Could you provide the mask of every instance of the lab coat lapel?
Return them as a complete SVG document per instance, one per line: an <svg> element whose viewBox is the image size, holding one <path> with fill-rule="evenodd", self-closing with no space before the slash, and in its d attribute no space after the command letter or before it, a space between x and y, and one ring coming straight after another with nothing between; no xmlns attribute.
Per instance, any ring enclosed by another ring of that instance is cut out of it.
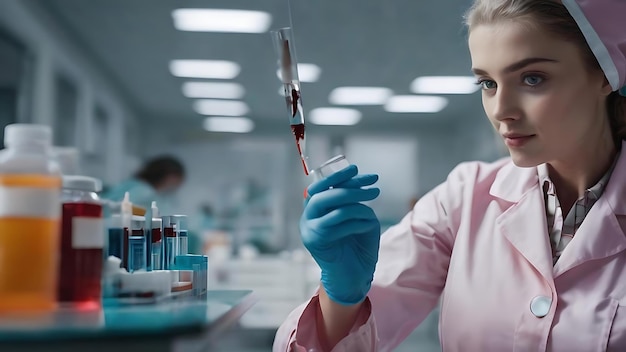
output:
<svg viewBox="0 0 626 352"><path fill-rule="evenodd" d="M614 170L603 194L594 205L583 221L572 240L568 245L554 267L554 277L561 275L568 270L585 262L604 258L618 253L626 249L626 143L623 143L621 153Z"/></svg>
<svg viewBox="0 0 626 352"><path fill-rule="evenodd" d="M496 226L512 245L532 266L548 280L552 280L552 258L547 227L543 194L538 184L537 168L519 168L511 163L503 168L496 177L490 191L492 195L512 204L511 206L496 219Z"/></svg>
<svg viewBox="0 0 626 352"><path fill-rule="evenodd" d="M571 242L567 246L554 267L554 274L555 278L561 275L567 271L588 261L602 259L620 252L626 249L626 238L624 234L626 227L626 216L616 216L604 196L600 198L586 216Z"/></svg>

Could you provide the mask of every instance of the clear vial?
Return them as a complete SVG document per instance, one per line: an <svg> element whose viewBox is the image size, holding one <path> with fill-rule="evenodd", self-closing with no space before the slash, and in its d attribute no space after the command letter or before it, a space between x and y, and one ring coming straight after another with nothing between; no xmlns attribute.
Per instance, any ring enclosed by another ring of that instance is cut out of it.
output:
<svg viewBox="0 0 626 352"><path fill-rule="evenodd" d="M316 182L328 176L349 166L350 164L344 155L339 155L330 159L317 168L312 171L312 173Z"/></svg>

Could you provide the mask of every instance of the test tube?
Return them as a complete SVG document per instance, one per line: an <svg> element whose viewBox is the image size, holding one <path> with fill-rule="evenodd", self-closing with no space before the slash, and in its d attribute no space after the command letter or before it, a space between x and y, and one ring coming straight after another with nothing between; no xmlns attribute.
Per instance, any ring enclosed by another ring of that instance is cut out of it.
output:
<svg viewBox="0 0 626 352"><path fill-rule="evenodd" d="M277 58L280 78L283 84L283 90L289 116L290 125L296 141L297 149L301 159L305 174L309 175L309 169L307 161L305 130L305 119L302 104L301 87L298 75L297 66L297 61L295 49L293 31L289 26L278 30L272 31L270 33L272 37Z"/></svg>
<svg viewBox="0 0 626 352"><path fill-rule="evenodd" d="M145 222L144 232L145 238L145 265L147 271L153 271L152 254L152 231L151 220L146 219Z"/></svg>
<svg viewBox="0 0 626 352"><path fill-rule="evenodd" d="M162 219L158 218L152 218L151 241L151 246L152 266L153 270L160 270L163 268L162 257L162 250L163 252L162 243Z"/></svg>
<svg viewBox="0 0 626 352"><path fill-rule="evenodd" d="M122 264L122 267L128 270L129 268L129 239L131 234L132 220L133 215L132 208L132 204L130 201L130 197L129 192L125 192L124 197L120 205L121 207L121 214L122 226L124 230L123 233L124 238L123 239Z"/></svg>
<svg viewBox="0 0 626 352"><path fill-rule="evenodd" d="M129 253L128 254L128 266L129 272L140 270L146 270L146 238L144 228L145 218L141 216L132 216L131 226L131 230L128 242Z"/></svg>
<svg viewBox="0 0 626 352"><path fill-rule="evenodd" d="M114 256L118 258L123 262L125 261L124 252L124 244L125 238L128 238L128 229L123 227L121 214L112 214L108 222L108 244L107 248L108 252L107 258L109 256Z"/></svg>
<svg viewBox="0 0 626 352"><path fill-rule="evenodd" d="M170 223L170 216L161 216L162 222L163 230L162 234L164 238L163 239L163 270L170 270L174 266L177 249L178 242L176 236L175 225Z"/></svg>
<svg viewBox="0 0 626 352"><path fill-rule="evenodd" d="M188 236L187 215L171 215L170 218L170 224L175 226L176 235L178 243L176 249L176 255L184 255L188 254Z"/></svg>

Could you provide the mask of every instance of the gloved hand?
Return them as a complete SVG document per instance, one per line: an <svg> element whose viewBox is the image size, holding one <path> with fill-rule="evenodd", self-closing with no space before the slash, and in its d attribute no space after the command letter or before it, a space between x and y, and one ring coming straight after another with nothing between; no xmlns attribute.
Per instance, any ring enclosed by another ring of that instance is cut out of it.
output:
<svg viewBox="0 0 626 352"><path fill-rule="evenodd" d="M354 164L313 184L309 188L304 210L300 223L300 229L303 242L321 269L321 282L330 299L342 305L350 305L359 303L365 298L370 288L378 256L380 237L380 224L375 214L371 208L361 203L375 199L381 193L378 188L361 188L375 184L378 179L378 175L358 175L358 169Z"/></svg>

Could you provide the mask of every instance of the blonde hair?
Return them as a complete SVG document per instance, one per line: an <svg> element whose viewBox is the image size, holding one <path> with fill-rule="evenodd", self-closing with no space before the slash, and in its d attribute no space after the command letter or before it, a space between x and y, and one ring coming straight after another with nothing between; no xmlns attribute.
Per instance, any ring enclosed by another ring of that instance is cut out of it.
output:
<svg viewBox="0 0 626 352"><path fill-rule="evenodd" d="M514 20L532 26L539 27L558 37L575 44L579 47L585 61L590 70L602 70L595 56L587 43L583 34L574 19L560 1L552 0L474 0L473 4L464 17L465 23L470 31L476 26L484 24L491 24L505 20ZM621 148L621 140L626 139L626 97L620 96L616 90L607 97L606 106L613 137L617 146Z"/></svg>

